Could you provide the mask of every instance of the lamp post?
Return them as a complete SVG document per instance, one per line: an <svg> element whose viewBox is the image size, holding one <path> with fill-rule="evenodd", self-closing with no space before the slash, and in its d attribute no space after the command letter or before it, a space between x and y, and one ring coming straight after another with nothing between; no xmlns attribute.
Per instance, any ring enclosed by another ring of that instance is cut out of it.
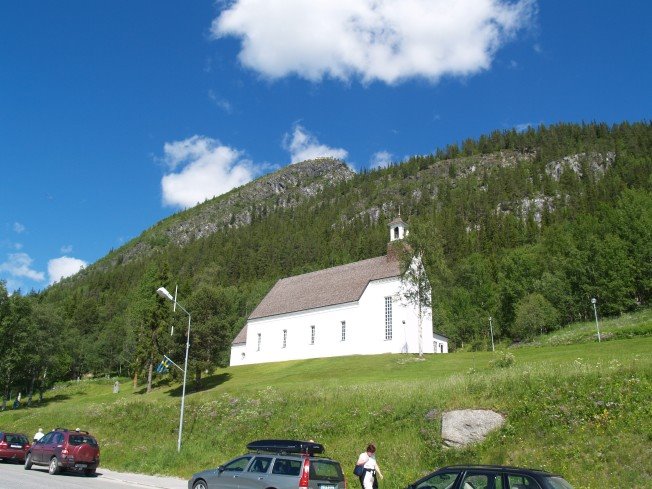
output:
<svg viewBox="0 0 652 489"><path fill-rule="evenodd" d="M492 322L492 318L490 315L489 319L490 327L491 338L492 346L492 351L495 351L494 342L493 331Z"/></svg>
<svg viewBox="0 0 652 489"><path fill-rule="evenodd" d="M190 347L189 339L191 323L191 315L183 306L176 301L176 292L174 297L163 287L161 287L156 290L158 295L166 299L173 301L174 305L174 310L175 312L178 305L188 316L188 324L186 348L185 354L184 371L180 417L178 441L178 453L181 449L181 445L183 424L185 401L185 394L187 374L188 359L189 345Z"/></svg>
<svg viewBox="0 0 652 489"><path fill-rule="evenodd" d="M598 336L598 341L601 342L601 337L600 333L598 320L597 311L596 305L597 301L594 297L593 299L592 297L591 302L593 305L596 323L597 334Z"/></svg>

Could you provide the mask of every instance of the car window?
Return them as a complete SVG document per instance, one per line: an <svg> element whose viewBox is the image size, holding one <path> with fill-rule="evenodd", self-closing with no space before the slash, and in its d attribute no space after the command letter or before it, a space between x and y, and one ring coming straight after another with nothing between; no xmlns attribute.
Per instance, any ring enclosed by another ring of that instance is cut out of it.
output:
<svg viewBox="0 0 652 489"><path fill-rule="evenodd" d="M242 457L234 460L230 462L223 466L223 471L237 471L242 472L248 464L251 458L252 457L246 456L248 457Z"/></svg>
<svg viewBox="0 0 652 489"><path fill-rule="evenodd" d="M52 443L58 445L63 443L64 439L64 437L62 433L55 433L53 439Z"/></svg>
<svg viewBox="0 0 652 489"><path fill-rule="evenodd" d="M23 445L28 443L28 442L25 436L21 435L7 435L6 438L6 442L10 444L19 444Z"/></svg>
<svg viewBox="0 0 652 489"><path fill-rule="evenodd" d="M421 482L415 486L415 489L445 489L452 488L460 472L449 472L445 473L436 474L429 478Z"/></svg>
<svg viewBox="0 0 652 489"><path fill-rule="evenodd" d="M255 457L248 470L248 472L261 473L266 473L271 463L272 459L271 457Z"/></svg>
<svg viewBox="0 0 652 489"><path fill-rule="evenodd" d="M289 459L277 458L274 463L272 470L272 474L294 476L299 476L301 471L302 463L300 460L293 459Z"/></svg>
<svg viewBox="0 0 652 489"><path fill-rule="evenodd" d="M485 474L471 473L466 475L462 484L462 489L497 489L496 484L501 484L497 487L502 488L502 483L501 476L494 474Z"/></svg>
<svg viewBox="0 0 652 489"><path fill-rule="evenodd" d="M38 442L43 444L47 444L51 443L55 433L51 433L53 432L47 434Z"/></svg>
<svg viewBox="0 0 652 489"><path fill-rule="evenodd" d="M552 489L574 489L566 480L561 477L557 476L551 476L549 477L545 477L545 480L548 486Z"/></svg>
<svg viewBox="0 0 652 489"><path fill-rule="evenodd" d="M75 446L85 444L87 444L94 447L98 446L97 442L93 437L86 435L69 435L69 444Z"/></svg>
<svg viewBox="0 0 652 489"><path fill-rule="evenodd" d="M343 474L339 463L331 460L323 459L312 459L310 462L309 476L311 480L316 479L336 482L340 482L344 480Z"/></svg>
<svg viewBox="0 0 652 489"><path fill-rule="evenodd" d="M508 475L509 489L540 489L539 485L532 477L525 475Z"/></svg>

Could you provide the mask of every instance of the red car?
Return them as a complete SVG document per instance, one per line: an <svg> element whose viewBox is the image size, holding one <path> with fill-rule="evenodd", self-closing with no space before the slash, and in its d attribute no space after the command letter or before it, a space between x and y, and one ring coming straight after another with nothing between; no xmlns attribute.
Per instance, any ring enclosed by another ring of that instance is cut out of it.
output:
<svg viewBox="0 0 652 489"><path fill-rule="evenodd" d="M5 460L12 460L21 462L25 461L26 454L30 448L30 444L26 435L18 433L8 433L0 432L0 459Z"/></svg>
<svg viewBox="0 0 652 489"><path fill-rule="evenodd" d="M93 476L100 462L100 450L97 440L87 432L78 430L72 431L65 429L57 428L44 436L28 450L25 461L25 470L29 470L34 465L43 465L49 467L49 473L54 475L63 470L74 470L83 472L86 476Z"/></svg>

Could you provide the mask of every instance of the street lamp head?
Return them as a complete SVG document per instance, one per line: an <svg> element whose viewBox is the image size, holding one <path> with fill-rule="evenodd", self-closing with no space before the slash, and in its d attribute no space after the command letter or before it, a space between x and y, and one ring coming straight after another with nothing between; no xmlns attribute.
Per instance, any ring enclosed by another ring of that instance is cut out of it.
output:
<svg viewBox="0 0 652 489"><path fill-rule="evenodd" d="M592 298L591 301L592 304L596 304L597 301L596 298Z"/></svg>
<svg viewBox="0 0 652 489"><path fill-rule="evenodd" d="M161 287L156 290L158 295L171 301L174 301L174 299L170 293L166 288L162 287Z"/></svg>

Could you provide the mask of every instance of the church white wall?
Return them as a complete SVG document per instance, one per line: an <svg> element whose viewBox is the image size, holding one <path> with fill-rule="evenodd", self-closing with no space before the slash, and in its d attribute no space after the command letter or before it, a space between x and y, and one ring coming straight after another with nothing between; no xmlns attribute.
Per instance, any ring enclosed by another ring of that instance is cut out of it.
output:
<svg viewBox="0 0 652 489"><path fill-rule="evenodd" d="M419 353L418 315L415 307L404 303L399 297L400 279L396 277L372 282L368 286L359 301L350 303L248 321L247 344L233 346L231 352L231 365L239 365L359 354L404 353ZM423 318L422 339L422 349L424 353L434 353L431 315L426 313ZM385 340L385 297L392 297L392 339ZM342 339L342 320L346 325L345 340ZM312 329L314 325L315 335L313 344L311 340ZM287 333L285 347L283 341L284 329ZM258 349L258 334L262 343Z"/></svg>
<svg viewBox="0 0 652 489"><path fill-rule="evenodd" d="M433 335L434 353L448 353L448 338L442 335L439 335L435 333Z"/></svg>

